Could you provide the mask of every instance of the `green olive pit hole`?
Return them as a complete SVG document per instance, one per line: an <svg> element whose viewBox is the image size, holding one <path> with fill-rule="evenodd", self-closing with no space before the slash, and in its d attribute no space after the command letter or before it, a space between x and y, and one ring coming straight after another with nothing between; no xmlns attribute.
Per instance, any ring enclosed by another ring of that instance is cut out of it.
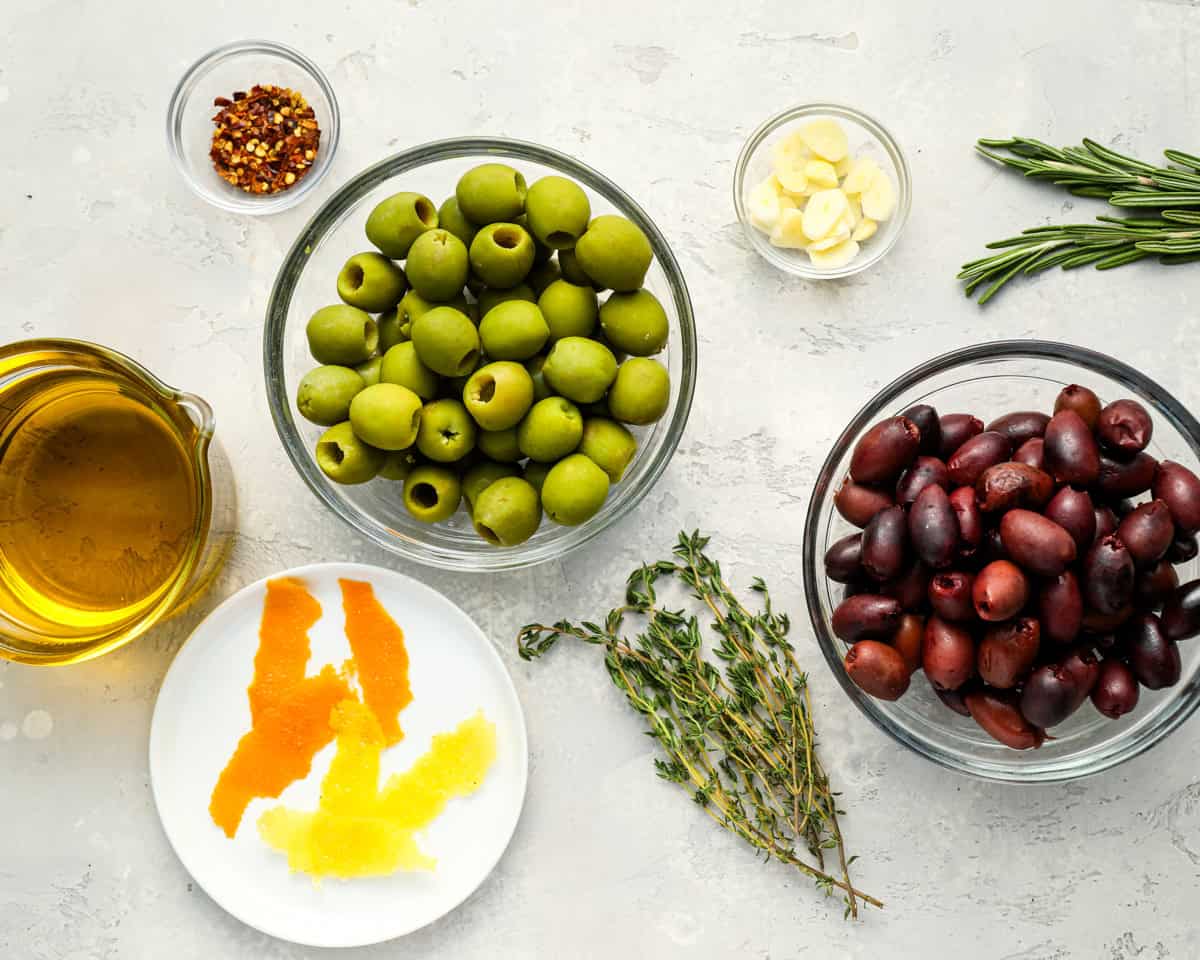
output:
<svg viewBox="0 0 1200 960"><path fill-rule="evenodd" d="M485 524L476 524L476 530L479 535L488 542L494 545L499 545L500 540L496 533L489 527Z"/></svg>
<svg viewBox="0 0 1200 960"><path fill-rule="evenodd" d="M436 222L436 209L433 207L432 202L422 197L417 200L415 204L415 211L421 222L429 226L433 226Z"/></svg>
<svg viewBox="0 0 1200 960"><path fill-rule="evenodd" d="M515 229L497 229L493 234L493 239L497 246L506 249L515 249L520 243L520 233Z"/></svg>
<svg viewBox="0 0 1200 960"><path fill-rule="evenodd" d="M318 444L318 455L326 458L331 461L336 465L340 465L345 460L345 453L341 446L337 443L332 441L327 441Z"/></svg>
<svg viewBox="0 0 1200 960"><path fill-rule="evenodd" d="M427 509L431 509L437 506L439 499L438 493L435 487L431 483L422 482L414 485L411 491L411 498L420 506Z"/></svg>
<svg viewBox="0 0 1200 960"><path fill-rule="evenodd" d="M482 403L488 403L494 398L495 394L496 384L494 378L490 376L484 376L479 378L476 384L474 395L475 400Z"/></svg>
<svg viewBox="0 0 1200 960"><path fill-rule="evenodd" d="M351 264L347 266L344 275L348 286L353 290L359 289L362 285L364 278L364 272L362 267L357 264Z"/></svg>

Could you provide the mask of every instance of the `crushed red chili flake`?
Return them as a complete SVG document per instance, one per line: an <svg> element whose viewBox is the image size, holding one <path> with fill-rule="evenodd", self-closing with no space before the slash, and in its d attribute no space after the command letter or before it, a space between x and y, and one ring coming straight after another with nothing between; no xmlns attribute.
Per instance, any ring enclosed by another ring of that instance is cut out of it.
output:
<svg viewBox="0 0 1200 960"><path fill-rule="evenodd" d="M291 188L310 171L319 150L320 131L314 112L302 95L290 89L271 85L255 85L249 92L235 91L231 98L217 97L213 105L222 108L213 118L215 126L210 153L216 171L222 179L248 193L272 194Z"/></svg>

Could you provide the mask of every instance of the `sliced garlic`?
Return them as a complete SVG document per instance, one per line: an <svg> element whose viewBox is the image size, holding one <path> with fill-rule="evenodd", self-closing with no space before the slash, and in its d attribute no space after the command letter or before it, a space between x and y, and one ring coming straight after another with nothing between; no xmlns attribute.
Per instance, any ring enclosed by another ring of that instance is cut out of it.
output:
<svg viewBox="0 0 1200 960"><path fill-rule="evenodd" d="M805 162L801 161L791 166L777 166L774 174L783 190L790 194L802 194L808 187L808 181Z"/></svg>
<svg viewBox="0 0 1200 960"><path fill-rule="evenodd" d="M851 237L854 241L859 242L868 239L874 235L877 231L878 226L877 222L869 218L863 218L854 229Z"/></svg>
<svg viewBox="0 0 1200 960"><path fill-rule="evenodd" d="M780 218L782 210L781 197L776 187L775 177L771 176L754 186L749 192L746 199L746 205L751 223L757 228L766 232L772 231Z"/></svg>
<svg viewBox="0 0 1200 960"><path fill-rule="evenodd" d="M772 165L775 170L783 168L798 167L803 168L804 164L812 157L812 152L800 133L796 131L776 142L772 149Z"/></svg>
<svg viewBox="0 0 1200 960"><path fill-rule="evenodd" d="M834 164L845 157L848 151L848 142L846 134L840 124L832 118L823 118L812 121L800 128L799 134L815 155Z"/></svg>
<svg viewBox="0 0 1200 960"><path fill-rule="evenodd" d="M804 170L807 180L819 189L837 188L839 181L835 167L826 161L820 160L809 160L805 166Z"/></svg>
<svg viewBox="0 0 1200 960"><path fill-rule="evenodd" d="M771 244L778 247L794 249L803 249L809 241L803 230L803 215L798 209L784 209L769 239Z"/></svg>
<svg viewBox="0 0 1200 960"><path fill-rule="evenodd" d="M874 179L870 186L862 195L862 207L864 215L878 221L886 220L891 216L895 203L895 196L891 181L887 175L881 172Z"/></svg>
<svg viewBox="0 0 1200 960"><path fill-rule="evenodd" d="M839 245L851 237L850 231L839 226L836 230L827 237L820 240L809 243L805 249L819 251L827 250Z"/></svg>
<svg viewBox="0 0 1200 960"><path fill-rule="evenodd" d="M855 160L842 185L842 189L848 194L860 194L865 192L873 183L880 171L876 163L869 157L860 157Z"/></svg>
<svg viewBox="0 0 1200 960"><path fill-rule="evenodd" d="M815 250L810 247L808 253L811 261L814 266L824 269L835 269L843 266L850 262L859 252L859 244L852 239L847 239L835 246L826 250Z"/></svg>
<svg viewBox="0 0 1200 960"><path fill-rule="evenodd" d="M789 209L796 210L799 206L796 200L790 195L782 192L778 197L781 210Z"/></svg>
<svg viewBox="0 0 1200 960"><path fill-rule="evenodd" d="M803 231L811 241L823 239L834 230L840 218L847 208L847 197L839 188L820 191L812 195L803 212Z"/></svg>
<svg viewBox="0 0 1200 960"><path fill-rule="evenodd" d="M839 179L846 177L850 171L853 165L853 160L848 154L834 164L835 170Z"/></svg>

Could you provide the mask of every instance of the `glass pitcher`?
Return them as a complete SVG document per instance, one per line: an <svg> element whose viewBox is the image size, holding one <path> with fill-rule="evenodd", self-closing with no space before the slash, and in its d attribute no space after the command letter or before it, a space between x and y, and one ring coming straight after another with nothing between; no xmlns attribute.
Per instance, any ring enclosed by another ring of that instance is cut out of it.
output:
<svg viewBox="0 0 1200 960"><path fill-rule="evenodd" d="M216 575L231 543L236 514L235 491L227 459L214 441L212 409L200 397L169 388L136 362L114 351L86 342L44 339L0 346L0 657L31 664L66 664L93 658L129 642L197 597Z"/></svg>

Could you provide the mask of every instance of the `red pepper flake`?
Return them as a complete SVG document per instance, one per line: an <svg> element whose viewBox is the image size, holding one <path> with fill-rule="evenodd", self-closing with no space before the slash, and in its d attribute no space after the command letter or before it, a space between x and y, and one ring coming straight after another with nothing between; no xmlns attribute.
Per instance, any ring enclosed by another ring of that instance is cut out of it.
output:
<svg viewBox="0 0 1200 960"><path fill-rule="evenodd" d="M263 195L274 194L292 187L310 171L319 150L320 131L314 112L302 95L290 89L271 85L255 85L249 92L235 91L231 98L216 97L213 105L222 109L212 118L215 125L210 152L214 168L222 179L246 192Z"/></svg>

